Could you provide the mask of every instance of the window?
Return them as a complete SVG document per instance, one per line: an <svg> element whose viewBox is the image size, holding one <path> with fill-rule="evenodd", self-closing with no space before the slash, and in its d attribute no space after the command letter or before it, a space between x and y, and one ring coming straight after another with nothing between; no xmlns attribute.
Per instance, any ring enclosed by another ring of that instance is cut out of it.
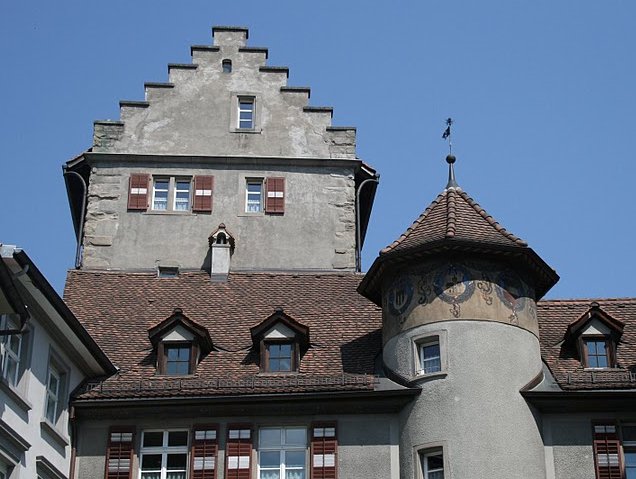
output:
<svg viewBox="0 0 636 479"><path fill-rule="evenodd" d="M142 442L140 452L140 479L186 479L187 467L188 441L188 431L184 430L175 430L173 431L143 431L142 436Z"/></svg>
<svg viewBox="0 0 636 479"><path fill-rule="evenodd" d="M231 73L232 71L232 61L228 59L224 59L222 62L222 69L223 73Z"/></svg>
<svg viewBox="0 0 636 479"><path fill-rule="evenodd" d="M632 425L622 425L621 429L622 433L624 450L625 466L626 479L636 479L636 425L630 424Z"/></svg>
<svg viewBox="0 0 636 479"><path fill-rule="evenodd" d="M161 278L173 278L178 277L179 271L179 267L177 266L158 266L158 277Z"/></svg>
<svg viewBox="0 0 636 479"><path fill-rule="evenodd" d="M191 350L191 345L164 345L164 352L166 365L165 368L165 374L170 375L185 375L190 374Z"/></svg>
<svg viewBox="0 0 636 479"><path fill-rule="evenodd" d="M6 479L8 476L8 471L9 473L8 467L4 462L0 460L0 479Z"/></svg>
<svg viewBox="0 0 636 479"><path fill-rule="evenodd" d="M254 129L254 123L255 101L254 97L238 97L238 118L237 129Z"/></svg>
<svg viewBox="0 0 636 479"><path fill-rule="evenodd" d="M609 341L604 338L584 338L583 340L585 364L585 367L592 368L604 368L613 367L610 358L611 347Z"/></svg>
<svg viewBox="0 0 636 479"><path fill-rule="evenodd" d="M248 179L246 182L246 191L245 208L245 212L250 213L260 213L263 209L263 180Z"/></svg>
<svg viewBox="0 0 636 479"><path fill-rule="evenodd" d="M307 431L302 427L291 427L275 428L260 428L259 433L258 456L258 479L305 479L306 473Z"/></svg>
<svg viewBox="0 0 636 479"><path fill-rule="evenodd" d="M426 451L420 452L420 459L423 479L444 479L444 467L443 454L441 450L437 450L433 451Z"/></svg>
<svg viewBox="0 0 636 479"><path fill-rule="evenodd" d="M61 377L62 375L55 366L51 365L50 364L47 377L46 400L46 404L45 417L51 424L55 424L59 416L60 392L61 394Z"/></svg>
<svg viewBox="0 0 636 479"><path fill-rule="evenodd" d="M264 370L268 372L291 372L296 370L296 350L295 343L289 342L280 342L265 342L265 365Z"/></svg>
<svg viewBox="0 0 636 479"><path fill-rule="evenodd" d="M191 210L191 180L187 178L180 178L171 177L167 178L156 178L153 180L152 201L152 211L163 211L186 212Z"/></svg>
<svg viewBox="0 0 636 479"><path fill-rule="evenodd" d="M434 341L429 341L418 344L420 367L420 374L427 374L441 371L441 364L440 345L437 339Z"/></svg>
<svg viewBox="0 0 636 479"><path fill-rule="evenodd" d="M2 347L2 375L12 386L17 387L19 380L20 367L21 357L23 353L23 334L10 334L3 337L1 345ZM10 319L8 315L2 315L0 322L0 329L15 330L19 329L18 324Z"/></svg>

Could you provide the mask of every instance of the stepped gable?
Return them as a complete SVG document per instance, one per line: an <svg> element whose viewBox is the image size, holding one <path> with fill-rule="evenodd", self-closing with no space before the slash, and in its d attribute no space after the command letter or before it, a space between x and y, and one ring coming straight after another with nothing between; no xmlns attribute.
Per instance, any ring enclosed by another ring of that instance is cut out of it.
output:
<svg viewBox="0 0 636 479"><path fill-rule="evenodd" d="M248 28L220 26L212 29L214 45L195 45L191 47L192 63L168 63L168 80L164 82L146 82L144 86L145 98L141 100L120 100L120 118L116 120L99 120L94 122L93 151L99 153L160 154L213 156L238 156L334 158L355 159L355 127L332 126L333 107L309 106L310 87L288 86L289 68L267 65L268 48L247 46ZM237 97L254 97L256 123L253 131L237 131ZM224 71L224 63L231 63L231 71Z"/></svg>
<svg viewBox="0 0 636 479"><path fill-rule="evenodd" d="M607 299L545 300L537 303L542 358L547 365L560 387L567 390L610 389L636 389L636 298L615 298ZM593 302L597 303L602 311L625 325L616 352L617 368L600 370L585 369L582 364L576 341L566 341L566 333L569 325L575 322L590 309Z"/></svg>
<svg viewBox="0 0 636 479"><path fill-rule="evenodd" d="M379 254L385 254L397 251L403 251L437 241L446 240L459 240L516 247L527 247L527 243L505 229L477 203L459 187L451 187L445 189L399 238L382 250Z"/></svg>
<svg viewBox="0 0 636 479"><path fill-rule="evenodd" d="M120 370L117 375L87 389L79 396L85 399L207 395L284 393L334 391L373 391L376 384L374 362L381 349L381 310L355 292L362 275L354 273L339 274L279 273L231 273L226 283L212 283L208 274L202 271L181 273L177 278L158 278L155 273L105 272L71 270L68 274L65 292L65 301L91 335ZM208 331L215 347L198 365L194 375L177 379L156 375L155 356L147 331L170 316L177 307L191 320ZM310 346L301 359L299 373L291 375L259 375L259 353L254 349L250 330L272 315L280 307L289 317L309 328Z"/></svg>

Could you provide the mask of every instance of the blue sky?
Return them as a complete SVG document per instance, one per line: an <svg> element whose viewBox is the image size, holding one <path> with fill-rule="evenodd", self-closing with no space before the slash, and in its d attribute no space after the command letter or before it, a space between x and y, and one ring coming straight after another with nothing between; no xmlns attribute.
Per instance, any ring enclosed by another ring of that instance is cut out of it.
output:
<svg viewBox="0 0 636 479"><path fill-rule="evenodd" d="M381 179L363 257L366 270L379 250L403 232L445 185L447 145L440 138L448 115L456 120L453 143L458 160L456 170L459 184L509 230L525 239L562 277L548 297L636 296L633 280L636 218L633 183L636 170L636 3L630 0L446 1L216 1L110 0L0 2L0 145L1 177L0 242L23 246L58 290L62 290L66 270L73 265L75 244L60 165L90 146L93 119L117 119L119 99L142 100L144 81L167 81L166 64L190 62L189 45L211 43L212 25L242 25L250 28L249 45L270 47L269 65L290 67L289 85L312 86L311 105L335 107L333 124L358 126L358 156L381 171Z"/></svg>

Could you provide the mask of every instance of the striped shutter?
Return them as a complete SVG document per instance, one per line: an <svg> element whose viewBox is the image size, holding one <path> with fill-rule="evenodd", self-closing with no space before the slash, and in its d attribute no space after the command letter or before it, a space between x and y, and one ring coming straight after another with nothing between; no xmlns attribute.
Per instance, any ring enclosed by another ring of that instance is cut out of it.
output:
<svg viewBox="0 0 636 479"><path fill-rule="evenodd" d="M250 479L251 475L252 437L251 425L247 424L229 424L228 428L226 448L226 464L225 479Z"/></svg>
<svg viewBox="0 0 636 479"><path fill-rule="evenodd" d="M132 476L132 465L134 437L134 427L112 427L109 431L109 436L106 461L105 479L130 479Z"/></svg>
<svg viewBox="0 0 636 479"><path fill-rule="evenodd" d="M337 447L336 422L325 422L323 423L314 423L311 427L311 479L337 479Z"/></svg>
<svg viewBox="0 0 636 479"><path fill-rule="evenodd" d="M189 477L192 479L216 479L218 442L218 425L195 425L193 429L193 441L191 451L191 473Z"/></svg>
<svg viewBox="0 0 636 479"><path fill-rule="evenodd" d="M197 212L208 213L212 211L212 198L214 182L214 176L206 176L200 175L194 177L194 189L193 212Z"/></svg>
<svg viewBox="0 0 636 479"><path fill-rule="evenodd" d="M265 212L275 214L284 214L285 204L285 178L279 177L268 177L265 182Z"/></svg>
<svg viewBox="0 0 636 479"><path fill-rule="evenodd" d="M150 176L147 174L131 174L129 182L128 207L128 210L147 210L148 204L148 193Z"/></svg>
<svg viewBox="0 0 636 479"><path fill-rule="evenodd" d="M594 441L593 445L597 479L622 479L621 446L617 431L616 424L596 424L594 427Z"/></svg>

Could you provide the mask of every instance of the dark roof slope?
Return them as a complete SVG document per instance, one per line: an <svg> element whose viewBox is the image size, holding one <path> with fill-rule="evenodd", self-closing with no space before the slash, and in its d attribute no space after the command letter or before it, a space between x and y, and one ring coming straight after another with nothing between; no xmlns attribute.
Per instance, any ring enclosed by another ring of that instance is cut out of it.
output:
<svg viewBox="0 0 636 479"><path fill-rule="evenodd" d="M202 271L181 273L177 278L159 278L153 273L94 272L72 270L68 274L65 293L67 303L98 343L120 369L120 373L80 396L84 398L246 394L374 389L374 360L381 348L381 314L379 308L355 292L361 278L360 274L231 273L226 283L211 282L208 274ZM172 314L174 308L179 308L193 321L209 330L216 349L202 360L193 376L178 378L162 378L155 375L155 356L148 338L148 329ZM275 312L276 308L283 308L286 314L310 328L311 346L302 358L299 374L277 375L259 374L258 353L254 350L250 330Z"/></svg>
<svg viewBox="0 0 636 479"><path fill-rule="evenodd" d="M446 189L439 195L398 239L382 250L380 254L409 249L428 243L445 239L454 239L509 246L526 247L527 243L505 229L475 201L459 187L451 187Z"/></svg>
<svg viewBox="0 0 636 479"><path fill-rule="evenodd" d="M542 356L560 386L564 389L619 389L636 388L636 298L619 299L546 300L538 302L539 327ZM576 321L589 310L593 302L597 302L604 312L625 325L616 350L617 368L610 370L584 370L577 348L576 341L566 341L566 332L570 324Z"/></svg>

